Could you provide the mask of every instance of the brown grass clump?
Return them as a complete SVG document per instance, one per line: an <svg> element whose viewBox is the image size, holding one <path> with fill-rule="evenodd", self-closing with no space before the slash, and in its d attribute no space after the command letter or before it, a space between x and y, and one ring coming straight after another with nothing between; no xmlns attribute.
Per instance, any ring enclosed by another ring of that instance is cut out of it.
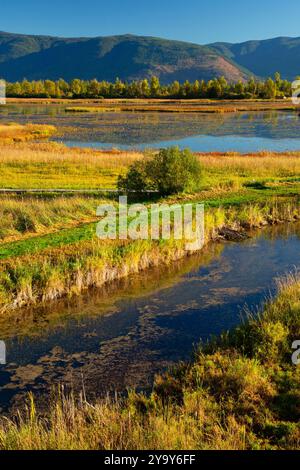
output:
<svg viewBox="0 0 300 470"><path fill-rule="evenodd" d="M17 142L25 142L31 140L48 138L55 133L56 129L54 126L47 125L43 125L29 124L23 125L12 123L10 124L0 125L0 144L6 143Z"/></svg>

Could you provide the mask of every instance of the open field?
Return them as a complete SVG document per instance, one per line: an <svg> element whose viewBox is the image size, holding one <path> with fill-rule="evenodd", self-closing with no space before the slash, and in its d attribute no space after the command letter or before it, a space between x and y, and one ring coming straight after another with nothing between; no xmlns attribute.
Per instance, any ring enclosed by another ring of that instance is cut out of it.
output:
<svg viewBox="0 0 300 470"><path fill-rule="evenodd" d="M104 151L99 152L88 149L70 149L61 144L51 142L35 144L31 143L6 145L0 143L0 161L1 167L0 188L25 189L53 189L57 188L68 189L102 189L115 188L118 175L123 172L135 159L141 156L137 153L122 153L117 151L109 153Z"/></svg>
<svg viewBox="0 0 300 470"><path fill-rule="evenodd" d="M156 378L152 394L148 396L131 392L127 399L109 399L93 403L87 402L84 393L79 397L59 393L57 399L49 402L49 411L45 414L36 409L33 396L29 396L27 410L13 420L0 419L0 449L17 449L79 449L134 450L138 449L183 450L255 450L298 449L300 445L299 408L299 389L300 383L299 368L292 364L292 342L300 336L299 309L300 281L298 276L289 276L280 281L278 297L269 301L258 318L250 316L242 325L200 349L190 363L180 365L171 372Z"/></svg>
<svg viewBox="0 0 300 470"><path fill-rule="evenodd" d="M74 148L70 149L62 144L52 142L38 143L22 143L4 144L0 142L0 162L1 166L0 189L6 188L17 189L71 189L90 190L115 189L118 176L125 173L130 164L137 160L142 158L142 152L100 151L90 149ZM294 152L279 154L269 152L262 152L258 154L239 154L235 153L219 154L198 154L199 161L202 165L204 174L200 184L200 189L220 189L236 185L236 189L251 183L263 181L269 183L296 183L300 174L300 152Z"/></svg>

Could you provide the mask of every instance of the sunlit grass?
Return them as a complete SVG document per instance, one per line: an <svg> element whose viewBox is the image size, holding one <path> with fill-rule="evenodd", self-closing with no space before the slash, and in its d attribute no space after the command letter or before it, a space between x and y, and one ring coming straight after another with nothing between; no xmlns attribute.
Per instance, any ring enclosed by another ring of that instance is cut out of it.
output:
<svg viewBox="0 0 300 470"><path fill-rule="evenodd" d="M135 159L140 158L139 153L113 152L101 152L88 149L70 149L61 144L49 142L37 144L30 143L24 144L0 145L0 163L1 167L0 182L0 188L49 189L57 188L68 189L99 189L114 188L119 174L124 173L126 169Z"/></svg>
<svg viewBox="0 0 300 470"><path fill-rule="evenodd" d="M183 242L174 244L172 240L163 244L149 241L142 243L129 241L122 243L117 240L110 242L98 240L95 236L96 207L103 197L81 195L69 197L42 194L35 196L2 196L0 214L2 220L0 254L2 272L0 280L0 303L3 308L25 305L67 295L77 294L94 285L99 286L110 280L117 279L159 263L169 263L180 256L184 256ZM218 238L218 231L224 227L240 231L268 224L299 219L300 153L274 154L266 152L252 155L228 154L198 154L202 169L198 193L177 195L166 198L164 202L205 202L206 242ZM126 172L129 166L144 155L137 152L99 151L88 149L70 149L63 145L51 142L37 143L27 143L0 144L0 187L24 189L68 189L93 190L115 188L118 176Z"/></svg>
<svg viewBox="0 0 300 470"><path fill-rule="evenodd" d="M0 217L1 221L0 232L0 241L16 240L32 235L36 236L39 234L52 233L66 227L73 227L81 223L89 222L96 219L96 208L101 202L101 198L92 197L72 196L68 197L60 196L56 197L12 196L3 195L0 199Z"/></svg>
<svg viewBox="0 0 300 470"><path fill-rule="evenodd" d="M100 151L89 149L68 148L61 144L50 142L46 143L27 143L0 145L0 163L1 167L0 182L0 188L29 189L52 189L56 188L69 189L112 189L116 188L118 176L125 173L130 164L136 160L142 158L142 154L138 152ZM241 188L248 183L263 182L271 183L289 180L289 183L300 179L300 153L294 152L279 154L267 152L256 154L241 155L237 154L199 154L199 159L203 168L202 178L199 182L199 189L216 189L224 188L229 190Z"/></svg>
<svg viewBox="0 0 300 470"><path fill-rule="evenodd" d="M157 265L166 265L186 255L185 240L163 240L155 241L149 240L99 240L96 235L96 224L92 223L54 232L38 237L21 239L17 241L0 244L0 307L4 310L49 300L60 297L77 295L91 287L99 287L110 281L119 279ZM280 202L276 199L263 203L248 203L207 208L205 212L205 243L218 238L220 231L228 228L241 233L248 229L261 227L266 224L298 220L300 216L299 203L297 199Z"/></svg>
<svg viewBox="0 0 300 470"><path fill-rule="evenodd" d="M55 133L56 130L54 126L47 125L31 124L22 125L20 124L11 123L9 124L0 124L0 143L21 142L25 142L31 140L37 139L48 138Z"/></svg>

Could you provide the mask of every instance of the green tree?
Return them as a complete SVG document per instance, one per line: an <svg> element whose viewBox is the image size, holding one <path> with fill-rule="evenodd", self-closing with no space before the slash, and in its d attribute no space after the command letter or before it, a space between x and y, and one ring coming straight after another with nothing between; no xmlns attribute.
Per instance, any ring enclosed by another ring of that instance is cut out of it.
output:
<svg viewBox="0 0 300 470"><path fill-rule="evenodd" d="M120 176L118 182L118 188L122 191L132 191L157 190L160 194L165 195L175 194L186 191L191 191L199 187L201 175L201 167L199 161L196 156L187 149L181 150L177 147L173 147L166 149L162 149L156 154L151 157L146 157L142 160L138 161L131 165L126 176Z"/></svg>
<svg viewBox="0 0 300 470"><path fill-rule="evenodd" d="M70 90L73 96L80 96L82 92L81 81L80 79L73 79L70 84Z"/></svg>
<svg viewBox="0 0 300 470"><path fill-rule="evenodd" d="M221 97L222 97L227 93L228 89L228 83L224 76L222 76L218 78L218 81L220 85L221 89Z"/></svg>
<svg viewBox="0 0 300 470"><path fill-rule="evenodd" d="M30 82L26 79L24 79L21 83L22 95L29 97L32 95L32 83Z"/></svg>
<svg viewBox="0 0 300 470"><path fill-rule="evenodd" d="M251 77L247 85L247 89L250 94L251 94L254 98L257 93L257 85L255 81L254 77Z"/></svg>
<svg viewBox="0 0 300 470"><path fill-rule="evenodd" d="M149 83L147 79L145 79L141 81L140 84L141 93L142 97L146 98L150 96L151 91Z"/></svg>
<svg viewBox="0 0 300 470"><path fill-rule="evenodd" d="M222 95L222 88L220 82L216 79L212 80L208 83L208 97L211 98L220 98Z"/></svg>
<svg viewBox="0 0 300 470"><path fill-rule="evenodd" d="M62 95L62 96L67 97L69 92L69 85L63 78L59 79L57 83L60 91Z"/></svg>
<svg viewBox="0 0 300 470"><path fill-rule="evenodd" d="M264 98L269 99L274 99L276 96L276 83L270 78L266 80L265 84L264 82L263 92Z"/></svg>
<svg viewBox="0 0 300 470"><path fill-rule="evenodd" d="M238 95L241 96L245 93L245 84L240 80L235 84L234 88L234 92Z"/></svg>
<svg viewBox="0 0 300 470"><path fill-rule="evenodd" d="M154 76L151 79L150 86L151 96L154 98L159 97L160 93L160 82L158 77Z"/></svg>
<svg viewBox="0 0 300 470"><path fill-rule="evenodd" d="M122 97L125 89L126 87L124 83L118 78L117 78L113 87L113 96L119 98L117 97Z"/></svg>
<svg viewBox="0 0 300 470"><path fill-rule="evenodd" d="M56 93L56 86L54 81L50 80L45 80L44 84L45 90L46 95L50 97L55 97Z"/></svg>
<svg viewBox="0 0 300 470"><path fill-rule="evenodd" d="M170 86L169 90L169 94L171 97L178 98L180 95L180 83L178 81L174 81Z"/></svg>

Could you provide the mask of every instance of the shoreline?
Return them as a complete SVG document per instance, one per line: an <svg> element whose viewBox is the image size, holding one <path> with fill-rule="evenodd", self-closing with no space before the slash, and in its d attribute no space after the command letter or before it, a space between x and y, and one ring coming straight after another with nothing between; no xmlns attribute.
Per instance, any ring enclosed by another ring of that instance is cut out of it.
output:
<svg viewBox="0 0 300 470"><path fill-rule="evenodd" d="M58 105L67 106L66 111L71 114L96 112L159 112L182 113L231 113L240 112L285 111L299 111L299 106L293 104L291 99L271 100L255 99L250 100L246 99L234 100L223 99L218 100L198 99L132 99L118 98L110 99L84 99L76 98L72 99L64 98L53 99L49 98L7 98L7 105L47 105L45 106Z"/></svg>
<svg viewBox="0 0 300 470"><path fill-rule="evenodd" d="M109 283L116 282L131 275L143 272L150 268L163 264L167 265L187 256L191 256L200 251L187 252L183 247L184 240L178 243L173 240L168 241L161 247L161 242L141 241L130 242L124 245L120 244L111 244L106 253L106 260L103 251L100 243L98 250L92 245L94 252L92 256L90 245L96 243L92 240L85 244L83 252L74 269L71 264L68 268L68 254L55 257L54 252L50 250L50 264L47 265L47 256L37 254L32 257L25 255L15 258L4 259L1 263L5 272L13 272L14 266L22 273L22 266L27 267L27 276L22 280L22 276L16 284L16 291L10 291L10 300L0 306L0 310L3 314L8 311L39 305L66 297L78 296L92 288L100 288ZM286 222L298 221L300 217L300 208L298 203L290 204L283 203L281 208L276 201L273 205L267 205L259 208L255 205L248 204L247 220L239 221L228 211L224 210L221 216L220 209L208 211L205 223L207 227L207 218L211 219L206 231L205 245L223 240L234 241L238 242L248 238L251 230ZM54 273L54 277L50 274L47 280L39 285L39 278L35 279L33 274L45 269ZM255 216L257 221L251 219L251 212L254 206L258 212ZM32 268L28 270L28 262ZM119 257L120 249L123 256ZM240 206L243 211L245 206ZM222 220L219 224L217 219Z"/></svg>
<svg viewBox="0 0 300 470"><path fill-rule="evenodd" d="M249 315L244 323L198 347L193 357L155 378L152 391L148 395L130 390L127 397L108 397L91 401L87 400L84 389L79 395L67 390L62 386L57 389L58 397L49 397L47 410L37 406L34 395L30 395L25 409L19 409L17 414L0 418L0 450L33 449L38 450L49 449L121 450L152 449L166 450L172 448L188 450L293 450L300 448L299 409L300 400L299 393L300 378L295 360L299 354L292 345L300 333L299 310L299 297L300 281L299 274L283 276L278 282L278 294L265 304L259 315Z"/></svg>

